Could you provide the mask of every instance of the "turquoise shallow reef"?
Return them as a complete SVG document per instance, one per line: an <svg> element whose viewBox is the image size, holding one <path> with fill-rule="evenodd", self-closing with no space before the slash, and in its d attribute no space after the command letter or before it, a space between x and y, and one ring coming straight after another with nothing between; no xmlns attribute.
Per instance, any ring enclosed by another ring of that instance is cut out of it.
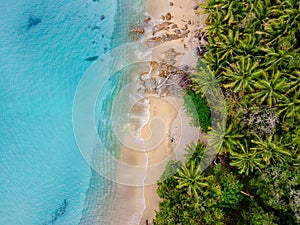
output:
<svg viewBox="0 0 300 225"><path fill-rule="evenodd" d="M96 59L109 50L130 40L129 30L132 24L141 21L140 15L143 10L143 0L63 0L48 0L44 1L32 0L20 0L11 2L0 0L0 77L0 187L0 224L7 225L53 224L106 224L110 217L107 205L109 201L114 201L114 184L95 174L84 160L78 149L74 138L72 124L72 106L76 88L85 72ZM106 93L102 93L102 101L98 101L97 109L98 131L108 147L114 145L109 126L104 126L104 121L110 112L111 100L124 83L128 82L128 78L121 78L116 74L106 85ZM126 51L121 57L126 57Z"/></svg>

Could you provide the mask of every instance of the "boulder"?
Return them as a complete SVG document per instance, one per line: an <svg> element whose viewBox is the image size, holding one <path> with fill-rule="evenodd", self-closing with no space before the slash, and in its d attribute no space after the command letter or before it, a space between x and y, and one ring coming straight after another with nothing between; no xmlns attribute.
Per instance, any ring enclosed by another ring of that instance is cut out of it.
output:
<svg viewBox="0 0 300 225"><path fill-rule="evenodd" d="M145 30L143 29L145 28L139 27L135 28L133 28L132 27L131 32L134 33L144 34Z"/></svg>
<svg viewBox="0 0 300 225"><path fill-rule="evenodd" d="M172 16L170 12L168 12L165 17L167 21L168 20L171 20L172 18Z"/></svg>
<svg viewBox="0 0 300 225"><path fill-rule="evenodd" d="M149 22L151 19L151 17L146 17L144 20L145 23Z"/></svg>

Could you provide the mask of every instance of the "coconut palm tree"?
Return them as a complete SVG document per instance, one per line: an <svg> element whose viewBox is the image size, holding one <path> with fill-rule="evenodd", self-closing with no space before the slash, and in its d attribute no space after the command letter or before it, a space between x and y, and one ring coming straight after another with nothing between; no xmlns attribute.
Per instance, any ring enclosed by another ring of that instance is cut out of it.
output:
<svg viewBox="0 0 300 225"><path fill-rule="evenodd" d="M206 34L212 37L215 37L224 32L228 25L223 22L224 17L223 16L223 12L219 10L215 10L215 12L208 17L206 22L207 26L202 30L206 32Z"/></svg>
<svg viewBox="0 0 300 225"><path fill-rule="evenodd" d="M281 143L281 139L279 139L277 135L271 135L265 139L263 139L255 134L255 139L251 140L251 142L256 145L255 146L249 149L255 151L256 151L258 156L268 165L272 164L270 163L272 162L283 161L285 156L290 156L291 152Z"/></svg>
<svg viewBox="0 0 300 225"><path fill-rule="evenodd" d="M207 67L204 63L200 62L198 65L198 67L197 72L193 73L191 76L191 78L195 85L192 87L197 94L201 93L203 96L209 94L213 94L219 89L219 85L214 75Z"/></svg>
<svg viewBox="0 0 300 225"><path fill-rule="evenodd" d="M268 74L265 72L263 73L264 77L264 79L259 80L255 83L255 87L258 91L249 95L251 98L250 102L251 101L256 101L260 104L266 103L269 107L272 107L279 103L283 101L287 101L289 99L283 94L289 89L290 85L289 83L288 83L286 78L281 76L282 75L280 71L276 71L275 73L274 69L270 79Z"/></svg>
<svg viewBox="0 0 300 225"><path fill-rule="evenodd" d="M230 157L231 161L230 165L233 166L237 167L239 169L239 173L241 174L246 173L244 174L248 175L250 171L251 173L256 169L260 169L264 167L265 166L261 163L261 159L258 156L256 151L254 150L249 149L248 146L246 139L243 143L244 144L239 143L237 147L234 151L231 152Z"/></svg>
<svg viewBox="0 0 300 225"><path fill-rule="evenodd" d="M245 135L241 133L240 133L239 129L237 129L236 125L232 123L231 123L226 130L226 125L220 125L222 124L218 123L216 128L211 130L208 135L208 143L210 148L214 148L215 152L221 154L221 155L227 152L232 152L240 142Z"/></svg>
<svg viewBox="0 0 300 225"><path fill-rule="evenodd" d="M178 182L177 188L182 189L186 189L188 195L192 197L198 202L199 196L198 192L199 193L201 192L203 188L208 186L208 183L205 182L207 178L204 177L201 173L200 166L197 166L195 162L192 161L189 165L184 165L178 172L178 176L175 176L175 180L176 178Z"/></svg>
<svg viewBox="0 0 300 225"><path fill-rule="evenodd" d="M300 100L295 98L296 99L292 99L294 100L286 103L279 104L276 106L280 109L277 110L277 116L281 116L283 120L289 119L290 118L294 118L294 119L299 121L300 119Z"/></svg>
<svg viewBox="0 0 300 225"><path fill-rule="evenodd" d="M229 63L230 67L225 70L224 75L217 80L221 81L225 81L227 83L223 86L226 88L230 88L236 93L240 93L238 92L244 93L248 91L254 91L254 87L255 81L263 72L263 70L258 68L259 66L259 62L257 61L253 62L253 61L250 56L245 57L241 56L236 63L230 64Z"/></svg>
<svg viewBox="0 0 300 225"><path fill-rule="evenodd" d="M185 150L187 152L185 156L187 160L187 163L189 163L193 161L196 165L200 165L202 158L204 154L207 150L203 142L202 142L198 140L198 142L196 145L194 142L190 142L192 143L186 145Z"/></svg>
<svg viewBox="0 0 300 225"><path fill-rule="evenodd" d="M212 46L218 48L218 51L221 55L220 61L221 59L222 61L228 58L232 59L236 54L236 51L239 38L239 30L237 30L229 29L227 34L221 34L215 38L215 44L211 43Z"/></svg>
<svg viewBox="0 0 300 225"><path fill-rule="evenodd" d="M258 53L259 52L259 48L258 50L257 46L261 38L261 35L258 34L256 35L245 34L243 37L244 38L239 39L238 43L239 45L236 51L240 55L246 55L244 56L250 55L254 55Z"/></svg>
<svg viewBox="0 0 300 225"><path fill-rule="evenodd" d="M289 61L294 59L294 55L289 51L278 49L274 49L273 47L271 48L260 48L261 51L265 53L265 54L260 57L264 58L268 57L268 60L266 64L263 65L267 68L265 69L268 70L275 67L273 66L276 66L277 67L281 65L285 62L286 63L290 62Z"/></svg>
<svg viewBox="0 0 300 225"><path fill-rule="evenodd" d="M223 67L224 66L226 65L226 61L225 60L221 60L222 56L223 55L219 52L215 52L211 50L210 50L206 53L205 54L203 60L203 62L207 64L211 70L212 71L216 74L219 75Z"/></svg>

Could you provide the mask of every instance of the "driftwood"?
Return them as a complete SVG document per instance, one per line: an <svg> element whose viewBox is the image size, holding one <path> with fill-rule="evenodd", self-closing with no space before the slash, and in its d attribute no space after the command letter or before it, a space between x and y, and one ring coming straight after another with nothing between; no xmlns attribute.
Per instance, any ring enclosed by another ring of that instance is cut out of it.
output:
<svg viewBox="0 0 300 225"><path fill-rule="evenodd" d="M157 89L161 88L168 80L171 76L173 74L169 74L163 82L157 86Z"/></svg>

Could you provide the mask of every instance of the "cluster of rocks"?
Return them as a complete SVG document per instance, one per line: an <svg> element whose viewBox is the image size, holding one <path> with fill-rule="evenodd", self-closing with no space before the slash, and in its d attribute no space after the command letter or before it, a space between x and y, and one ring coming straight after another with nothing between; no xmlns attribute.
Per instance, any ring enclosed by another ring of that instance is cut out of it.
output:
<svg viewBox="0 0 300 225"><path fill-rule="evenodd" d="M190 70L187 66L184 66L179 68L171 65L167 63L161 62L152 61L150 64L152 68L152 72L158 74L158 76L149 76L144 73L139 76L137 80L137 93L141 96L148 94L156 94L159 96L166 96L179 97L182 95L182 91L190 82L189 78Z"/></svg>
<svg viewBox="0 0 300 225"><path fill-rule="evenodd" d="M160 43L188 37L190 31L188 27L188 26L192 24L192 20L186 21L182 21L186 23L183 28L179 28L178 25L171 21L173 17L171 13L169 12L164 15L161 16L161 18L162 22L153 26L152 31L152 35L154 36L148 39L147 39L145 43L149 46L151 45L155 45ZM166 32L162 34L158 34L162 32L162 31L166 31ZM144 21L148 21L151 19L147 18L148 19Z"/></svg>

